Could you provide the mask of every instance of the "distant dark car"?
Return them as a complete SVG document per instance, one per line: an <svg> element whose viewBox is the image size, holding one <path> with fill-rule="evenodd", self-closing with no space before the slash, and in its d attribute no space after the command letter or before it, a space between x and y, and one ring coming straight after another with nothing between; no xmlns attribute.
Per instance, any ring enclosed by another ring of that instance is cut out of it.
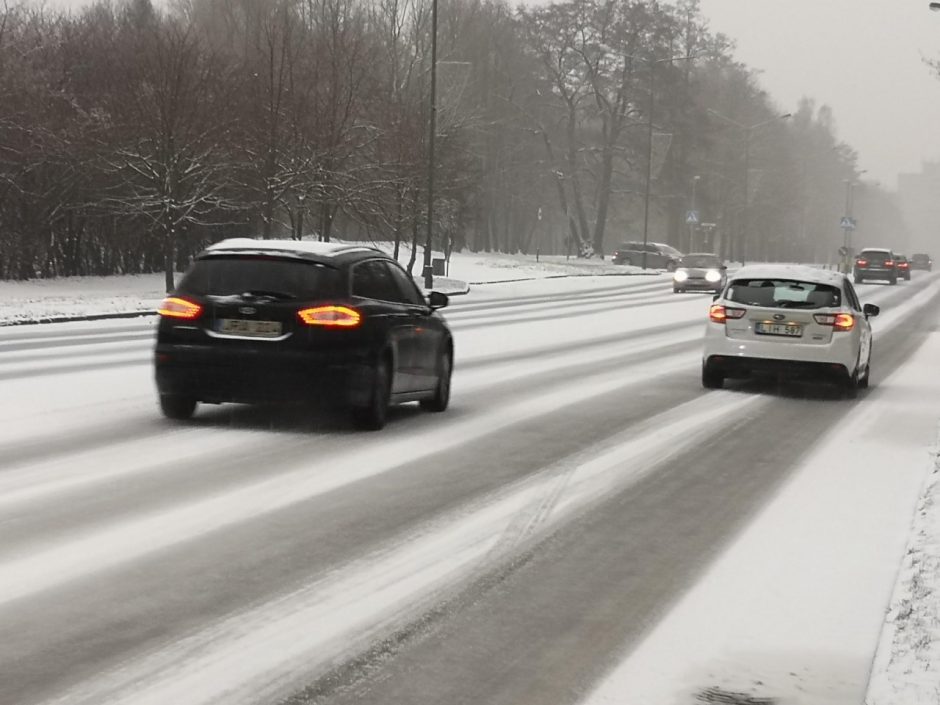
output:
<svg viewBox="0 0 940 705"><path fill-rule="evenodd" d="M911 267L910 263L905 255L895 253L895 261L898 272L898 276L908 281L911 279Z"/></svg>
<svg viewBox="0 0 940 705"><path fill-rule="evenodd" d="M855 260L854 269L854 283L861 283L867 280L886 280L893 285L897 284L898 272L895 261L895 256L891 250L879 248L868 248L861 251Z"/></svg>
<svg viewBox="0 0 940 705"><path fill-rule="evenodd" d="M911 269L923 270L928 271L932 271L932 259L927 253L914 253L911 258Z"/></svg>
<svg viewBox="0 0 940 705"><path fill-rule="evenodd" d="M669 271L675 270L683 254L668 245L650 242L645 244L641 242L626 242L620 244L613 254L612 260L614 264L620 264L636 266L644 266L644 252L645 254L645 266L654 269L665 269Z"/></svg>
<svg viewBox="0 0 940 705"><path fill-rule="evenodd" d="M726 282L726 267L717 255L710 253L691 253L683 256L680 260L673 276L673 293L680 293L688 291L711 291L715 293L721 293Z"/></svg>
<svg viewBox="0 0 940 705"><path fill-rule="evenodd" d="M365 247L316 242L236 239L219 242L200 254L170 297L161 306L155 353L155 374L162 412L171 419L186 419L192 415L198 402L215 403L325 402L349 408L358 426L374 430L384 426L389 405L418 400L429 411L443 411L448 407L453 359L453 340L447 324L436 310L448 304L446 295L433 291L427 300L404 269L383 252Z"/></svg>

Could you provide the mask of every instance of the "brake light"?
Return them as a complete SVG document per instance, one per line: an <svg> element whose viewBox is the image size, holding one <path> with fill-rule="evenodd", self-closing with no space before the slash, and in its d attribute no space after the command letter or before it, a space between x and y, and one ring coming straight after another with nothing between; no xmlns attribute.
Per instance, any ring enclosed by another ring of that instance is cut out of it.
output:
<svg viewBox="0 0 940 705"><path fill-rule="evenodd" d="M739 319L743 317L745 313L745 309L729 307L719 304L711 304L709 311L709 317L711 321L718 323L725 323L727 319Z"/></svg>
<svg viewBox="0 0 940 705"><path fill-rule="evenodd" d="M899 262L898 265L899 268L907 268L909 267L909 263L907 262Z"/></svg>
<svg viewBox="0 0 940 705"><path fill-rule="evenodd" d="M362 318L360 312L350 307L329 305L310 308L298 311L297 315L304 324L312 326L320 326L350 328L360 325Z"/></svg>
<svg viewBox="0 0 940 705"><path fill-rule="evenodd" d="M168 297L162 302L157 310L158 314L164 317L188 320L193 320L199 317L204 309L201 305L182 298L174 297Z"/></svg>
<svg viewBox="0 0 940 705"><path fill-rule="evenodd" d="M864 267L868 265L868 261L864 259L860 259L856 261L856 265L860 267Z"/></svg>
<svg viewBox="0 0 940 705"><path fill-rule="evenodd" d="M892 260L886 260L884 263L885 267L894 267L895 265L894 261Z"/></svg>
<svg viewBox="0 0 940 705"><path fill-rule="evenodd" d="M855 323L855 318L852 314L846 313L839 313L835 314L815 314L814 319L818 324L832 326L835 331L847 332L853 330Z"/></svg>

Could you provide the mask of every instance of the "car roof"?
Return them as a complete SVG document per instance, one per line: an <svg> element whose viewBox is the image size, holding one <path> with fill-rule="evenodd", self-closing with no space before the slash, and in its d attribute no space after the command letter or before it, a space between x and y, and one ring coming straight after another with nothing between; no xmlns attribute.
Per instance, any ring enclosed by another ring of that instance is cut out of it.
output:
<svg viewBox="0 0 940 705"><path fill-rule="evenodd" d="M838 272L805 265L771 264L757 264L742 267L734 273L732 280L751 279L793 279L811 283L826 284L841 287L845 279L844 275Z"/></svg>
<svg viewBox="0 0 940 705"><path fill-rule="evenodd" d="M230 238L210 245L200 256L231 254L265 253L325 263L339 264L349 259L361 259L365 256L380 256L388 258L387 254L378 249L356 244L351 244L305 240L236 238Z"/></svg>
<svg viewBox="0 0 940 705"><path fill-rule="evenodd" d="M879 252L892 254L892 249L871 247L869 248L863 248L860 252Z"/></svg>
<svg viewBox="0 0 940 705"><path fill-rule="evenodd" d="M692 253L687 253L682 256L685 257L709 257L720 258L716 253L706 252L690 252Z"/></svg>

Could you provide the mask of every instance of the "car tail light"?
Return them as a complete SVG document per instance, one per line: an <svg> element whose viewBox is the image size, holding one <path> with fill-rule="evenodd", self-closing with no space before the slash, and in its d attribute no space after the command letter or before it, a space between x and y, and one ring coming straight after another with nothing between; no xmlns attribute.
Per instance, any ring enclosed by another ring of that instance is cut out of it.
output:
<svg viewBox="0 0 940 705"><path fill-rule="evenodd" d="M839 313L835 314L815 314L814 319L818 324L832 326L835 331L847 332L853 330L855 323L855 318L852 314L846 313Z"/></svg>
<svg viewBox="0 0 940 705"><path fill-rule="evenodd" d="M868 261L864 259L859 259L856 261L856 265L860 267L865 267L868 265Z"/></svg>
<svg viewBox="0 0 940 705"><path fill-rule="evenodd" d="M729 307L719 304L711 304L709 311L709 317L711 321L718 323L724 323L728 319L739 319L743 317L745 313L745 309Z"/></svg>
<svg viewBox="0 0 940 705"><path fill-rule="evenodd" d="M360 325L362 317L359 311L349 307L328 305L299 310L297 315L304 324L311 326L320 326L350 328Z"/></svg>
<svg viewBox="0 0 940 705"><path fill-rule="evenodd" d="M898 265L898 267L902 269L910 267L908 262L899 262Z"/></svg>
<svg viewBox="0 0 940 705"><path fill-rule="evenodd" d="M204 309L201 305L182 298L174 297L168 297L162 302L157 310L158 314L164 317L188 320L193 320L199 317Z"/></svg>
<svg viewBox="0 0 940 705"><path fill-rule="evenodd" d="M887 260L884 262L884 266L890 268L894 268L895 264L893 260Z"/></svg>

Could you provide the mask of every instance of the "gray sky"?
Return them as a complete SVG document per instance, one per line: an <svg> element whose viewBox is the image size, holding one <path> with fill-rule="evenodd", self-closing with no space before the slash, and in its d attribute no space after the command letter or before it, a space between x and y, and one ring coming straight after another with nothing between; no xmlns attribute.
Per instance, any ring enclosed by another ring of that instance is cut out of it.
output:
<svg viewBox="0 0 940 705"><path fill-rule="evenodd" d="M762 85L784 110L793 109L803 94L833 107L839 137L859 151L859 168L869 170L864 178L881 182L884 187L895 188L898 172L920 171L921 162L940 159L940 80L933 76L922 58L940 58L940 14L928 10L928 0L701 0L703 14L710 20L711 30L729 35L737 41L737 58L762 72Z"/></svg>

